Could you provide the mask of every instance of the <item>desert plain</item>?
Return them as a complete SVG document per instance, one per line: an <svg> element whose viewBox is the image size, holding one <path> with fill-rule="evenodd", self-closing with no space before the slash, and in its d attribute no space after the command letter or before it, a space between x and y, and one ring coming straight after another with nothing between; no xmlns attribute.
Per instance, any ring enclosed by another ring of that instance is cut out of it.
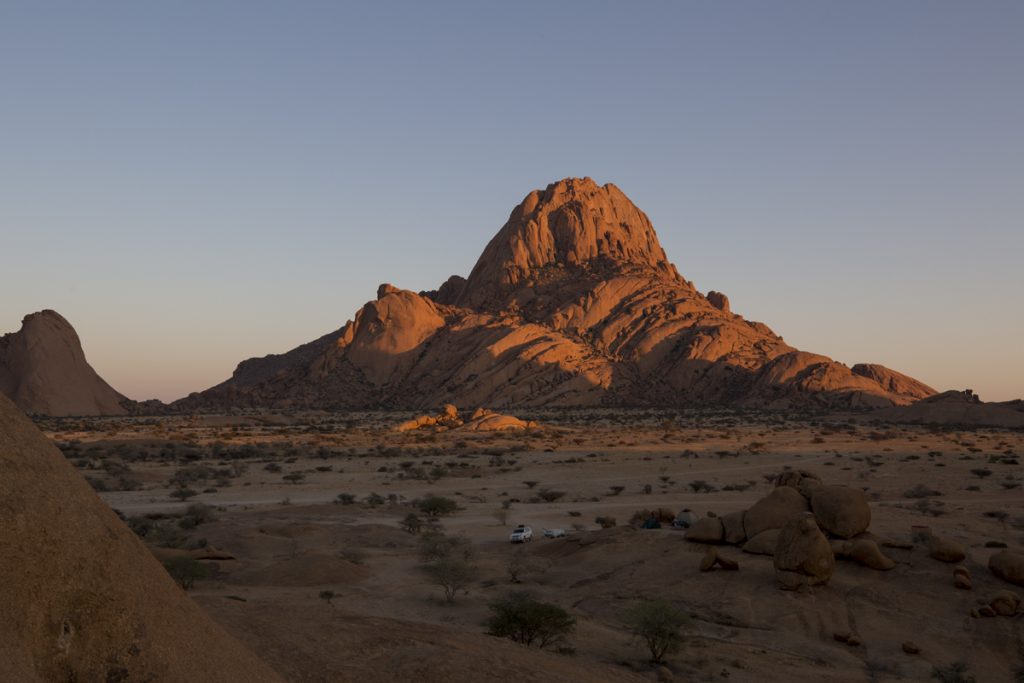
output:
<svg viewBox="0 0 1024 683"><path fill-rule="evenodd" d="M204 568L183 584L206 613L290 681L387 680L595 680L776 681L1019 680L1024 661L1022 616L983 616L999 591L1021 590L992 574L987 565L992 554L1024 547L1020 430L880 423L861 413L593 409L518 411L517 416L537 424L527 429L483 433L434 426L398 432L411 412L276 412L140 417L37 418L39 426L160 560L193 559ZM799 472L864 492L871 509L869 536L894 564L887 572L840 559L828 584L780 591L771 556L744 552L742 545L697 543L667 520L687 509L695 519L745 511L772 492L782 474ZM491 603L517 590L566 609L577 621L567 638L541 651L486 634ZM657 668L624 623L624 615L643 599L663 599L686 613L682 645ZM452 601L424 569L422 539L434 532L465 539L475 571L455 588ZM940 537L963 550L965 558L951 563L933 558L928 537ZM739 569L699 568L709 546ZM420 507L431 496L455 501L455 509L427 515ZM511 545L508 535L518 523L533 527L533 541ZM969 589L955 587L954 569L969 576ZM544 529L564 529L564 537L544 538ZM652 512L666 523L643 529ZM410 514L423 526L409 529Z"/></svg>

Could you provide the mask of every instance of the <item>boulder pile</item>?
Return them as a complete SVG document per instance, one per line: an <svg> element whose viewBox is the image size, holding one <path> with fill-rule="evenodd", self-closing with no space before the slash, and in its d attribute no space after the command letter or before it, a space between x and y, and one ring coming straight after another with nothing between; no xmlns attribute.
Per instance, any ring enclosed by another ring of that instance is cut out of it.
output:
<svg viewBox="0 0 1024 683"><path fill-rule="evenodd" d="M538 427L537 423L533 421L525 421L515 417L501 414L482 408L476 409L467 420L460 415L458 409L453 404L445 404L438 415L423 415L397 425L396 431L403 432L422 430L442 431L451 430L482 432L521 430Z"/></svg>
<svg viewBox="0 0 1024 683"><path fill-rule="evenodd" d="M803 471L785 471L776 478L774 489L748 509L719 517L712 513L693 522L686 531L686 540L702 543L742 545L744 552L774 556L780 587L791 589L827 583L833 574L836 558L848 560L879 571L891 570L897 563L885 556L875 539L867 532L871 519L871 510L863 491L845 486L825 485L813 474Z"/></svg>

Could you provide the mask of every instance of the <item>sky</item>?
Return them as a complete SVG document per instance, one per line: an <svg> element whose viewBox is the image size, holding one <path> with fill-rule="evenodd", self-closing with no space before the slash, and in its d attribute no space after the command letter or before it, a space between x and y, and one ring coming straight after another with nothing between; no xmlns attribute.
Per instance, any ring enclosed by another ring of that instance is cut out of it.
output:
<svg viewBox="0 0 1024 683"><path fill-rule="evenodd" d="M467 275L488 241L527 192L569 175L617 184L651 219L670 259L699 289L724 291L738 314L767 323L791 344L848 363L877 361L941 389L972 388L986 400L1024 398L1024 2L784 2L259 2L6 2L0 3L0 332L16 331L26 313L55 308L76 327L92 367L129 398L171 400L219 383L245 358L282 352L342 326L384 281L412 290L435 289L451 274Z"/></svg>

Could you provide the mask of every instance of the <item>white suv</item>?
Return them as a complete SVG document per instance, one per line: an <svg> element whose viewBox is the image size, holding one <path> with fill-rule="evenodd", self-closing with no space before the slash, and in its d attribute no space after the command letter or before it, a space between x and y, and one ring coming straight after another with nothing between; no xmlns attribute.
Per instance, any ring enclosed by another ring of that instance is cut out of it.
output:
<svg viewBox="0 0 1024 683"><path fill-rule="evenodd" d="M529 526L519 525L513 531L510 535L510 543L524 543L532 540L532 530Z"/></svg>

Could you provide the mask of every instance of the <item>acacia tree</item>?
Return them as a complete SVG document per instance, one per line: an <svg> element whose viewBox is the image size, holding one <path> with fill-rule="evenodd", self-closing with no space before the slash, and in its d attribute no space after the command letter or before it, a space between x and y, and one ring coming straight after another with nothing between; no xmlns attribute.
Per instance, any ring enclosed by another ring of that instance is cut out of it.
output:
<svg viewBox="0 0 1024 683"><path fill-rule="evenodd" d="M457 593L463 590L475 580L478 574L476 566L460 557L454 556L437 560L425 566L424 569L431 578L433 582L444 590L446 602L454 603Z"/></svg>
<svg viewBox="0 0 1024 683"><path fill-rule="evenodd" d="M401 523L401 528L408 533L413 534L419 533L422 528L422 521L419 516L413 512L409 512Z"/></svg>
<svg viewBox="0 0 1024 683"><path fill-rule="evenodd" d="M429 517L438 517L453 513L458 509L457 503L453 500L441 496L433 495L429 495L418 501L417 506L421 512Z"/></svg>
<svg viewBox="0 0 1024 683"><path fill-rule="evenodd" d="M458 593L464 589L477 578L478 572L475 562L475 551L467 538L460 536L449 537L441 533L428 533L421 538L420 549L422 567L434 584L442 587L447 602L452 603Z"/></svg>
<svg viewBox="0 0 1024 683"><path fill-rule="evenodd" d="M574 630L576 620L560 607L554 604L537 601L525 593L513 593L490 604L493 615L488 621L489 632L493 635L507 638L527 646L535 644L542 649L550 645L564 641L565 637Z"/></svg>
<svg viewBox="0 0 1024 683"><path fill-rule="evenodd" d="M685 613L662 599L653 599L640 602L625 614L625 622L631 633L645 643L653 663L660 664L664 661L665 656L679 649L683 639L681 628L690 621Z"/></svg>

